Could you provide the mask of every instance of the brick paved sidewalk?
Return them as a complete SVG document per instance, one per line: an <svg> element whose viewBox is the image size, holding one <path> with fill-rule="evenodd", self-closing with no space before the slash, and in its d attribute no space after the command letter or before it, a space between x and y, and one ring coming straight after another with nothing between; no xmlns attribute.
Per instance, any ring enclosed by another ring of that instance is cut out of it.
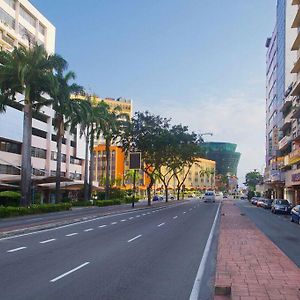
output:
<svg viewBox="0 0 300 300"><path fill-rule="evenodd" d="M240 209L234 205L234 201L228 200L223 202L221 213L220 236L219 240L215 286L216 295L231 290L231 296L215 296L215 300L227 299L240 300L264 300L262 299L279 300L283 299L292 300L300 300L300 269L270 240L249 220L247 216L241 215ZM300 254L300 244L299 246L299 256Z"/></svg>

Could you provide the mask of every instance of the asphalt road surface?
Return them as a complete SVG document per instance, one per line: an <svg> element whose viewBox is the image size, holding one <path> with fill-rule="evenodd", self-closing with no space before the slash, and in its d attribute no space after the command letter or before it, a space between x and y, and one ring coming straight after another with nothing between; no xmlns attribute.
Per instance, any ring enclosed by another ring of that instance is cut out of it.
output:
<svg viewBox="0 0 300 300"><path fill-rule="evenodd" d="M256 225L264 234L268 237L300 268L300 225L290 222L290 215L272 214L270 210L265 209L256 207L246 200L240 200L236 203L241 209Z"/></svg>
<svg viewBox="0 0 300 300"><path fill-rule="evenodd" d="M0 300L37 299L120 299L124 300L145 299L162 300L189 299L192 291L199 282L199 291L198 300L212 299L214 271L216 255L217 229L213 236L203 274L199 277L199 272L203 255L211 229L218 211L219 203L204 203L199 200L192 200L187 202L160 209L151 208L146 210L129 212L104 217L29 234L0 239Z"/></svg>

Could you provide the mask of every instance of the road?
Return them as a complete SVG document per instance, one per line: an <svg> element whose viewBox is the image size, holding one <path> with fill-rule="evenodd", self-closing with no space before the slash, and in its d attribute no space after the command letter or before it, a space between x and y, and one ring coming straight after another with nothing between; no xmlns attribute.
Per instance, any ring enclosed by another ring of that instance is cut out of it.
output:
<svg viewBox="0 0 300 300"><path fill-rule="evenodd" d="M238 207L248 216L265 235L269 238L300 268L300 252L299 248L300 242L300 225L290 222L290 215L275 215L270 212L270 210L266 210L262 208L259 208L253 205L246 200L240 200L236 202Z"/></svg>
<svg viewBox="0 0 300 300"><path fill-rule="evenodd" d="M189 299L195 282L200 282L199 299L203 300L212 298L217 240L218 231L215 232L203 276L199 278L199 267L210 232L218 210L219 204L206 204L197 199L159 209L153 208L108 216L25 235L11 237L0 240L0 282L1 300L12 299L120 299L124 300L145 299L173 299Z"/></svg>

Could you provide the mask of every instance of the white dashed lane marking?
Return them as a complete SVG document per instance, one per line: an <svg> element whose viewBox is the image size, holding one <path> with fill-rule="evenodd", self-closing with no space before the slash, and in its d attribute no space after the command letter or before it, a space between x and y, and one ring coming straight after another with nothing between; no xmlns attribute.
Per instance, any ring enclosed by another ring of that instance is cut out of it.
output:
<svg viewBox="0 0 300 300"><path fill-rule="evenodd" d="M69 237L73 236L78 235L78 233L71 233L64 236Z"/></svg>
<svg viewBox="0 0 300 300"><path fill-rule="evenodd" d="M164 223L162 223L156 226L160 227L164 225L166 224Z"/></svg>
<svg viewBox="0 0 300 300"><path fill-rule="evenodd" d="M102 228L108 226L104 224L97 227Z"/></svg>
<svg viewBox="0 0 300 300"><path fill-rule="evenodd" d="M55 241L57 239L52 238L54 239L50 239L43 241L39 242L40 244L44 244Z"/></svg>
<svg viewBox="0 0 300 300"><path fill-rule="evenodd" d="M174 216L173 219L179 218L178 217L178 216Z"/></svg>
<svg viewBox="0 0 300 300"><path fill-rule="evenodd" d="M118 223L119 222L112 222L111 225L114 225Z"/></svg>
<svg viewBox="0 0 300 300"><path fill-rule="evenodd" d="M131 242L141 237L143 235L139 235L135 237L127 241L130 242Z"/></svg>
<svg viewBox="0 0 300 300"><path fill-rule="evenodd" d="M84 232L87 232L95 230L92 228L88 228L90 229L85 229Z"/></svg>
<svg viewBox="0 0 300 300"><path fill-rule="evenodd" d="M26 247L21 247L13 249L6 251L9 253L11 253L22 250L28 248Z"/></svg>

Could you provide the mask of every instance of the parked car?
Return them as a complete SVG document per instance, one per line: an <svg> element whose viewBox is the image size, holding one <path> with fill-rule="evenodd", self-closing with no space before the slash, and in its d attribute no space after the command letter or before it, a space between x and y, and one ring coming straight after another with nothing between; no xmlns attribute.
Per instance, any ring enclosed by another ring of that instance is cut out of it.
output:
<svg viewBox="0 0 300 300"><path fill-rule="evenodd" d="M258 200L258 197L252 197L251 200L251 204L256 205Z"/></svg>
<svg viewBox="0 0 300 300"><path fill-rule="evenodd" d="M300 205L296 205L296 206L292 208L291 213L291 222L295 222L299 224L300 226Z"/></svg>
<svg viewBox="0 0 300 300"><path fill-rule="evenodd" d="M158 195L154 195L152 201L159 201L159 199Z"/></svg>
<svg viewBox="0 0 300 300"><path fill-rule="evenodd" d="M289 201L284 199L275 199L272 204L271 208L271 212L275 214L278 213L282 213L289 214L290 212L292 207Z"/></svg>
<svg viewBox="0 0 300 300"><path fill-rule="evenodd" d="M209 191L205 192L203 199L204 199L204 202L215 202L216 198L215 200L216 196L215 198L215 192L213 191Z"/></svg>
<svg viewBox="0 0 300 300"><path fill-rule="evenodd" d="M266 199L262 198L258 198L256 204L257 207L263 207L264 203Z"/></svg>
<svg viewBox="0 0 300 300"><path fill-rule="evenodd" d="M271 209L272 203L273 203L273 199L265 199L265 200L262 206L264 209Z"/></svg>

